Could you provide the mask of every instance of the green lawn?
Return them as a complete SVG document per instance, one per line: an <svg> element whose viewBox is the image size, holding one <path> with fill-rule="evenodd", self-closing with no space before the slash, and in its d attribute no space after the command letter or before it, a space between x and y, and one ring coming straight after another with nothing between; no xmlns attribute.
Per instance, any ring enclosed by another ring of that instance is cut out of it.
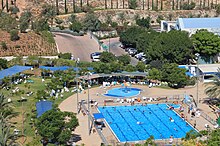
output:
<svg viewBox="0 0 220 146"><path fill-rule="evenodd" d="M22 119L24 119L24 134L26 137L27 138L25 144L33 140L34 136L35 136L34 121L36 118L36 109L35 104L37 101L36 97L36 93L38 90L42 90L46 89L45 83L46 84L50 82L50 79L46 79L44 83L42 82L41 78L37 77L32 77L28 79L31 80L33 80L33 83L29 83L25 85L24 83L16 85L13 85L11 90L2 89L1 88L0 93L2 93L7 97L12 99L12 104L14 108L14 111L18 113L18 116L13 119L13 122L16 122L15 127L20 130L22 131ZM61 100L60 96L59 98L55 100L53 99L48 99L54 101L54 104L58 104L68 97L74 93L68 92L64 92L63 94L64 96ZM12 93L12 89L14 89L15 88L17 87L19 88L19 92L15 93ZM17 101L21 99L22 96L28 100L25 102L19 102ZM32 95L28 97L26 94L27 92L31 92L30 91L34 93ZM24 116L22 116L22 113L24 113ZM22 105L23 103L23 107L22 109Z"/></svg>

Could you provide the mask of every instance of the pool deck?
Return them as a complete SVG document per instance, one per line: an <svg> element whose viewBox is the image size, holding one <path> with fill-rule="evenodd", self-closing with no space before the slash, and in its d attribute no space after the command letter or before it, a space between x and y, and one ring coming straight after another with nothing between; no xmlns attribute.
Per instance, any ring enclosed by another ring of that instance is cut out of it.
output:
<svg viewBox="0 0 220 146"><path fill-rule="evenodd" d="M81 140L75 143L79 145L84 144L87 146L99 146L102 141L97 132L92 132L89 136L88 125L88 120L87 115L83 115L82 113L78 113L77 117L79 121L79 125L73 133L81 135ZM148 86L140 85L132 85L132 87L134 87L139 88L143 90L140 95L136 96L139 97L156 97L173 95L182 94L186 94L191 95L196 98L196 87L179 89L164 89L155 87L151 88L148 88ZM104 99L111 99L115 100L118 98L111 98L102 96L103 93L106 93L106 90L117 87L121 87L119 86L112 86L114 87L100 88L98 87L90 89L90 99L94 100L98 102L100 106L104 106ZM68 111L76 113L77 109L76 110L77 102L77 96L78 95L74 94L62 102L59 106L59 108L63 111ZM190 118L190 116L187 112L187 108L185 106L185 110L184 113L187 117L187 121L193 125L196 121L196 129L200 130L204 130L206 129L204 125L209 124L213 129L213 126L206 120L202 117L201 116L196 118ZM109 143L114 145L118 143L117 140L108 127L104 128L103 128L102 132L105 136ZM211 117L211 118L216 119L217 117L213 111L208 105L203 103L199 103L199 109ZM201 100L207 97L204 92L205 88L203 84L199 84L199 99ZM88 96L87 91L84 92L80 93L79 94L79 101L82 100L87 100ZM109 105L130 105L130 103L116 103L115 103L110 102L105 104ZM95 106L91 107L91 113L97 112L97 110Z"/></svg>

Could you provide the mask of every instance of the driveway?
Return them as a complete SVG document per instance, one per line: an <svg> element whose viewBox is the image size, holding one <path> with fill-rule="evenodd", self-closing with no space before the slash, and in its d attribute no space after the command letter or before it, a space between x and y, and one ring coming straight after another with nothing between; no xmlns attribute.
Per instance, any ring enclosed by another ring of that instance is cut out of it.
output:
<svg viewBox="0 0 220 146"><path fill-rule="evenodd" d="M88 35L80 36L73 36L68 34L60 33L54 33L55 35L55 41L59 50L59 52L64 53L72 53L74 56L74 58L80 58L81 61L87 61L91 62L90 55L91 53L95 52L99 52L99 46L97 42L93 39L91 39Z"/></svg>
<svg viewBox="0 0 220 146"><path fill-rule="evenodd" d="M79 36L73 36L69 34L61 33L54 33L55 35L55 41L59 50L59 52L64 53L72 53L74 56L74 58L80 58L81 61L87 61L91 62L90 55L90 54L94 52L99 52L103 50L99 50L99 45L95 39L90 37L89 35ZM111 38L110 41L110 52L111 52L117 56L124 55L122 54L127 54L123 49L119 47L120 43L119 38ZM138 62L138 60L133 57L131 59L131 63L132 65L136 65ZM104 39L106 40L101 40L108 46L109 44L109 39Z"/></svg>

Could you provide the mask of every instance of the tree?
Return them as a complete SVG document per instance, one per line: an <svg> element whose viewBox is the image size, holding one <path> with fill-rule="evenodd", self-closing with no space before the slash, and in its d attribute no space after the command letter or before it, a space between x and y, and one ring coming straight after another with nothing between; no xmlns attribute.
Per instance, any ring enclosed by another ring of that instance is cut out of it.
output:
<svg viewBox="0 0 220 146"><path fill-rule="evenodd" d="M6 43L5 42L1 42L1 46L3 50L7 50L8 48Z"/></svg>
<svg viewBox="0 0 220 146"><path fill-rule="evenodd" d="M144 72L145 68L146 65L142 62L140 60L136 66L136 69L141 72Z"/></svg>
<svg viewBox="0 0 220 146"><path fill-rule="evenodd" d="M11 30L10 33L10 40L13 41L19 40L20 37L18 35L18 31L14 29L15 30Z"/></svg>
<svg viewBox="0 0 220 146"><path fill-rule="evenodd" d="M183 87L185 86L187 82L187 78L186 73L185 75L186 70L181 68L178 68L178 65L174 63L169 63L171 64L164 64L162 68L162 81L166 81L170 87L179 88Z"/></svg>
<svg viewBox="0 0 220 146"><path fill-rule="evenodd" d="M3 146L10 146L16 144L15 139L16 141L16 136L13 132L12 134L12 125L9 121L11 118L15 116L15 113L14 115L13 110L11 106L9 105L12 104L8 102L6 97L2 94L0 94L0 125L1 129L0 127L0 145Z"/></svg>
<svg viewBox="0 0 220 146"><path fill-rule="evenodd" d="M160 24L162 19L163 21L164 19L162 15L158 15L157 20L156 18L156 22Z"/></svg>
<svg viewBox="0 0 220 146"><path fill-rule="evenodd" d="M64 0L64 6L65 14L69 13L68 12L67 4L67 0Z"/></svg>
<svg viewBox="0 0 220 146"><path fill-rule="evenodd" d="M125 13L123 12L122 12L118 14L118 19L120 20L122 25L123 25L126 19Z"/></svg>
<svg viewBox="0 0 220 146"><path fill-rule="evenodd" d="M36 126L38 130L38 132L43 138L44 139L50 139L53 143L57 142L60 144L66 144L66 142L70 139L71 135L71 131L73 130L79 125L78 120L74 114L69 112L62 112L57 108L55 108L46 112L37 119Z"/></svg>
<svg viewBox="0 0 220 146"><path fill-rule="evenodd" d="M131 64L128 64L125 68L125 70L129 72L133 72L137 70L136 69L134 65L133 67Z"/></svg>
<svg viewBox="0 0 220 146"><path fill-rule="evenodd" d="M22 13L21 12L21 16L19 20L20 24L20 32L22 33L26 31L26 30L29 26L29 24L31 20L32 15L30 11L26 11Z"/></svg>
<svg viewBox="0 0 220 146"><path fill-rule="evenodd" d="M17 22L15 18L14 18L10 15L6 13L0 11L0 21L1 19L0 24L0 28L7 31L8 32L12 31L11 30L16 28L17 26Z"/></svg>
<svg viewBox="0 0 220 146"><path fill-rule="evenodd" d="M110 52L103 52L100 56L100 61L104 63L108 63L116 61L116 56Z"/></svg>
<svg viewBox="0 0 220 146"><path fill-rule="evenodd" d="M75 14L71 14L68 18L68 21L72 23L76 21L76 15Z"/></svg>
<svg viewBox="0 0 220 146"><path fill-rule="evenodd" d="M50 22L52 27L53 23L53 19L55 18L56 14L56 10L53 6L46 4L42 6L42 10L41 15L45 18L47 19L45 20L49 20L52 22Z"/></svg>
<svg viewBox="0 0 220 146"><path fill-rule="evenodd" d="M33 25L33 29L38 33L44 31L48 31L49 30L49 26L46 19L45 18L41 18L37 20L36 20Z"/></svg>
<svg viewBox="0 0 220 146"><path fill-rule="evenodd" d="M130 0L128 1L129 5L129 9L136 9L137 7L137 1L135 0Z"/></svg>
<svg viewBox="0 0 220 146"><path fill-rule="evenodd" d="M101 22L100 21L94 13L86 13L86 15L83 23L84 25L83 26L85 30L96 31L98 31L100 28Z"/></svg>
<svg viewBox="0 0 220 146"><path fill-rule="evenodd" d="M8 64L7 60L0 58L0 71L2 69L6 69L7 67L7 62Z"/></svg>
<svg viewBox="0 0 220 146"><path fill-rule="evenodd" d="M217 6L216 4L215 11L216 9L216 14L219 15L220 13L220 4L218 4Z"/></svg>
<svg viewBox="0 0 220 146"><path fill-rule="evenodd" d="M214 77L216 78L213 78L213 82L207 83L207 88L206 86L205 93L209 96L207 97L215 98L219 98L220 100L220 79L218 77Z"/></svg>
<svg viewBox="0 0 220 146"><path fill-rule="evenodd" d="M144 18L143 16L141 19L137 19L136 23L137 25L142 27L149 28L150 26L150 19L151 21L150 17Z"/></svg>
<svg viewBox="0 0 220 146"><path fill-rule="evenodd" d="M162 78L162 75L161 71L155 68L152 68L149 72L148 78L154 80L159 80L159 82Z"/></svg>
<svg viewBox="0 0 220 146"><path fill-rule="evenodd" d="M118 56L117 58L120 64L121 63L124 65L130 64L131 58L127 53L126 55Z"/></svg>
<svg viewBox="0 0 220 146"><path fill-rule="evenodd" d="M174 63L181 64L185 64L189 63L189 59L191 59L194 57L193 54L193 49L192 42L189 38L187 33L182 31L171 31L167 33L161 33L153 39L152 40L150 43L148 48L146 48L146 57L149 62L155 60L160 60L164 62Z"/></svg>
<svg viewBox="0 0 220 146"><path fill-rule="evenodd" d="M212 56L214 56L220 52L220 38L219 36L214 34L214 33L209 32L206 30L199 30L195 33L197 34L192 35L192 39L194 46L195 52L199 53L201 56L208 57L208 58Z"/></svg>
<svg viewBox="0 0 220 146"><path fill-rule="evenodd" d="M79 33L83 28L82 24L80 22L76 21L74 22L71 24L70 23L69 29L75 32Z"/></svg>

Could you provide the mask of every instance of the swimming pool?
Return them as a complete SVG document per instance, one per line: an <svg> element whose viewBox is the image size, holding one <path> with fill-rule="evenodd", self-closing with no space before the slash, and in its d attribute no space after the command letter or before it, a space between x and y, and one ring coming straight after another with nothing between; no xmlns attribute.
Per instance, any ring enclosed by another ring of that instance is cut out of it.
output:
<svg viewBox="0 0 220 146"><path fill-rule="evenodd" d="M108 90L106 94L103 95L107 96L121 98L136 96L140 94L141 89L137 88L133 88L127 87L126 88L122 87L123 88L114 88L110 90Z"/></svg>
<svg viewBox="0 0 220 146"><path fill-rule="evenodd" d="M185 137L185 134L191 130L196 130L187 123L172 110L167 110L168 106L165 104L149 104L145 106L140 105L128 106L114 106L98 107L98 109L103 115L106 121L110 127L114 134L120 142L138 141L145 140L153 135L155 139L168 139L171 135L175 138L181 138ZM171 116L174 122L169 121ZM140 124L136 122L142 123Z"/></svg>

